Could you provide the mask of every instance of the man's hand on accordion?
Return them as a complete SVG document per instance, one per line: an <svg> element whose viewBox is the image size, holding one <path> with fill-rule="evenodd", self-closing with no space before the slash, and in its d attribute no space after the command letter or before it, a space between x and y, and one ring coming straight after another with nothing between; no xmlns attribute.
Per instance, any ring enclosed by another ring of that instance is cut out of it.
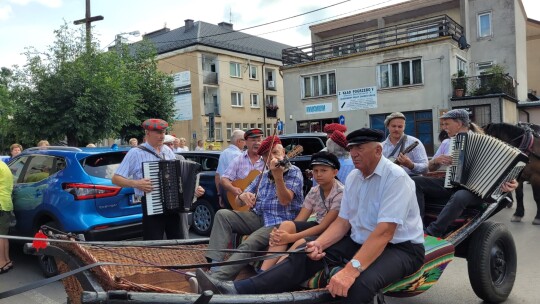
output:
<svg viewBox="0 0 540 304"><path fill-rule="evenodd" d="M513 181L506 182L501 185L501 190L504 192L510 192L516 189L517 188L519 184L516 179L511 180Z"/></svg>
<svg viewBox="0 0 540 304"><path fill-rule="evenodd" d="M133 184L133 188L136 188L146 193L151 192L153 189L151 181L147 178L142 178L144 179L134 180L133 179L134 186Z"/></svg>

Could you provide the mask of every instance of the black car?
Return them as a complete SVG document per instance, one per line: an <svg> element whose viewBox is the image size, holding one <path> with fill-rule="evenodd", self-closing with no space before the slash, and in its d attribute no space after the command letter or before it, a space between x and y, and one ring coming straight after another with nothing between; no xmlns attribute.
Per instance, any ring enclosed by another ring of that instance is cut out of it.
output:
<svg viewBox="0 0 540 304"><path fill-rule="evenodd" d="M220 209L218 196L215 182L215 175L221 151L188 151L186 152L180 152L176 154L182 155L187 160L193 161L201 164L201 170L199 184L201 186L205 189L205 194L201 197L199 197L192 207L192 225L193 229L197 234L206 236L210 235L215 214Z"/></svg>

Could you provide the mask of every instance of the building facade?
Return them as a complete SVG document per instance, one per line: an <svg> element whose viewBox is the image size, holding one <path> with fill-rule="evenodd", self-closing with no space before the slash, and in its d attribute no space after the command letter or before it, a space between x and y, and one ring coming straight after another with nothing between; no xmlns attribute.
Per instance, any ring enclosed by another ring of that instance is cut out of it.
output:
<svg viewBox="0 0 540 304"><path fill-rule="evenodd" d="M233 30L233 24L223 22L217 25L187 19L183 27L173 30L163 29L144 36L155 45L158 53L158 69L172 75L175 80L175 102L176 106L175 121L170 132L178 137L185 137L190 144L190 150L195 147L197 140L204 139L207 147L211 143L215 149L224 149L229 143L232 131L238 129L261 128L268 134L272 133L278 118L284 115L283 79L280 72L282 48L291 47L286 45Z"/></svg>
<svg viewBox="0 0 540 304"><path fill-rule="evenodd" d="M528 84L527 57L527 27L529 23L521 0L413 0L316 25L310 27L312 40L310 45L286 49L283 53L287 132L307 132L320 131L325 123L343 120L350 130L365 127L384 128L383 122L386 115L397 110L407 116L406 133L420 138L431 155L439 144L439 115L452 108L466 108L471 115L471 119L480 125L501 121L513 123L518 121L518 101L527 99Z"/></svg>

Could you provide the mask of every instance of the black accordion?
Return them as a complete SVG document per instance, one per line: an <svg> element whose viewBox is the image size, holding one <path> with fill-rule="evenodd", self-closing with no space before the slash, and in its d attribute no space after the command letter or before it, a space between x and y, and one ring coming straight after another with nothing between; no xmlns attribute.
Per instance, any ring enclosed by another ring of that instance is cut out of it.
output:
<svg viewBox="0 0 540 304"><path fill-rule="evenodd" d="M501 185L506 182L516 178L521 172L528 162L528 157L518 149L494 137L478 133L458 133L451 141L452 161L454 162L447 168L445 180L445 187L450 188L457 186L464 187L477 195L483 200L490 202L495 202L504 194L501 189Z"/></svg>
<svg viewBox="0 0 540 304"><path fill-rule="evenodd" d="M158 161L142 162L143 170L143 177L151 180L153 191L146 194L146 210L148 215L153 215L171 212L182 212L190 209L195 197L195 191L198 185L199 180L200 164L191 161L171 160L162 160Z"/></svg>

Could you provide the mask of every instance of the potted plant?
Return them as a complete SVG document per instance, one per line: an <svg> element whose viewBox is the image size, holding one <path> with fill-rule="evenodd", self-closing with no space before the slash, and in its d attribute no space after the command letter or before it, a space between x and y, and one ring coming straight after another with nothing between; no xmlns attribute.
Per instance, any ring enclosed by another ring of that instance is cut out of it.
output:
<svg viewBox="0 0 540 304"><path fill-rule="evenodd" d="M453 75L453 81L452 79L454 90L454 96L456 97L460 97L464 96L467 88L467 78L465 77L465 73L463 70L459 70L458 73Z"/></svg>
<svg viewBox="0 0 540 304"><path fill-rule="evenodd" d="M270 117L277 117L277 110L280 108L275 104L267 104L266 106L267 112L267 116Z"/></svg>

